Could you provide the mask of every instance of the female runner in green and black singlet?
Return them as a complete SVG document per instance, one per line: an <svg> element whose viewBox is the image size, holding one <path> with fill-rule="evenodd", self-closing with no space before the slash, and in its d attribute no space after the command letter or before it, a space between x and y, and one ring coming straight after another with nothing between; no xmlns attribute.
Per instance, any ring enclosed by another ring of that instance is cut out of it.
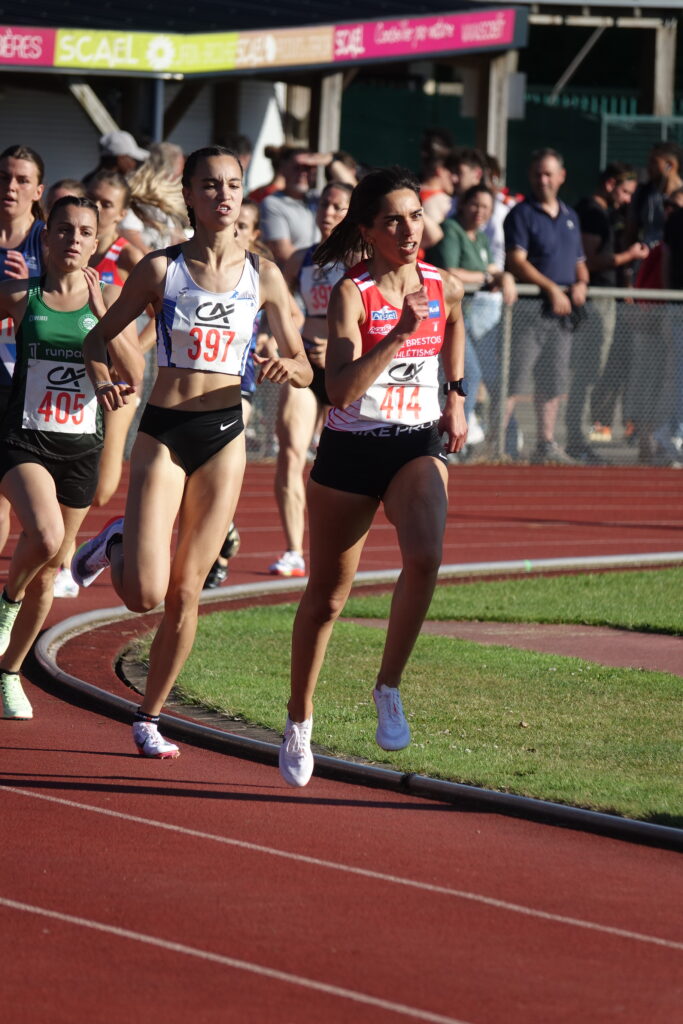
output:
<svg viewBox="0 0 683 1024"><path fill-rule="evenodd" d="M103 441L102 415L96 399L96 391L86 375L82 350L84 338L118 296L120 288L100 285L97 272L87 264L97 246L98 209L89 199L67 196L57 201L50 214L44 238L47 255L45 276L0 283L0 317L11 317L15 323L17 354L10 398L0 433L0 493L7 498L20 522L21 531L0 601L0 681L4 718L31 719L32 709L18 679L21 666L52 604L54 577L90 506L97 483L99 456ZM120 390L131 394L145 366L134 332L119 336L109 350L117 377L130 383Z"/></svg>

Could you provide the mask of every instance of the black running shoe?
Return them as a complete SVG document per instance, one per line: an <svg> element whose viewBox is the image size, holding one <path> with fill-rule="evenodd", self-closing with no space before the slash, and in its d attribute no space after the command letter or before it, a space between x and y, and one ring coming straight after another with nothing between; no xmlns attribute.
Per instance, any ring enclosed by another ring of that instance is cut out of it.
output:
<svg viewBox="0 0 683 1024"><path fill-rule="evenodd" d="M232 558L238 553L240 546L240 536L234 522L231 522L225 541L221 549L220 553L222 557L228 560Z"/></svg>
<svg viewBox="0 0 683 1024"><path fill-rule="evenodd" d="M207 577L204 585L204 589L213 589L218 587L228 578L228 565L224 566L218 563L220 562L215 562Z"/></svg>

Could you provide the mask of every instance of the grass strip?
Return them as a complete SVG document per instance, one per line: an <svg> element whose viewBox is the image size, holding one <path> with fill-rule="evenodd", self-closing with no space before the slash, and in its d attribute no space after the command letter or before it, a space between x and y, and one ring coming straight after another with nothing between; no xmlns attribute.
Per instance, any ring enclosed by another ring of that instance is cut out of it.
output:
<svg viewBox="0 0 683 1024"><path fill-rule="evenodd" d="M585 573L552 577L533 577L494 581L477 581L437 587L427 617L431 620L453 620L508 621L597 625L630 630L683 635L683 566L666 569L619 572ZM349 617L385 618L388 614L389 595L371 597L351 597L343 613Z"/></svg>
<svg viewBox="0 0 683 1024"><path fill-rule="evenodd" d="M414 741L405 751L385 755L373 742L376 721L371 691L384 640L384 631L341 622L335 628L316 694L315 742L336 754L358 756L403 770L676 826L683 827L683 784L680 776L682 679L670 674L603 667L586 661L432 636L420 637L406 672L403 693ZM178 696L280 731L283 727L288 686L291 630L295 604L214 613L202 616L194 650L178 681ZM591 622L633 628L647 608L674 633L681 633L680 590L672 591L678 569L649 572L604 573L597 582L578 576L470 584L438 588L429 618L472 618L535 621ZM382 618L387 613L389 597L352 598L344 614ZM509 593L515 594L514 611L504 615ZM542 602L539 589L548 586L547 598Z"/></svg>

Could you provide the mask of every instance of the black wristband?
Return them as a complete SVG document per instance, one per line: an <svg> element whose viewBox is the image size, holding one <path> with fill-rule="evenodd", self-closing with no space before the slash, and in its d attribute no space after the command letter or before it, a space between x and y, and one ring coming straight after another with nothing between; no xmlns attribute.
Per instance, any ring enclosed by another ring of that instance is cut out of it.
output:
<svg viewBox="0 0 683 1024"><path fill-rule="evenodd" d="M466 397L467 393L467 383L464 377L459 379L444 383L443 388L444 394L448 395L450 392L454 392L462 397Z"/></svg>

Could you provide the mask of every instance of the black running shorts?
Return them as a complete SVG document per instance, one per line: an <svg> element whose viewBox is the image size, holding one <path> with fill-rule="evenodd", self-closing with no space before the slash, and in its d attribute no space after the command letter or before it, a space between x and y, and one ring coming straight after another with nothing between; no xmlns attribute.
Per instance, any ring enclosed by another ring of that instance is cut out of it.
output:
<svg viewBox="0 0 683 1024"><path fill-rule="evenodd" d="M333 430L326 427L322 432L315 461L310 476L316 483L342 491L366 495L381 499L396 473L411 460L424 456L434 457L447 464L444 444L435 424L429 424L421 428L382 428L378 431L358 433Z"/></svg>
<svg viewBox="0 0 683 1024"><path fill-rule="evenodd" d="M244 431L241 403L226 409L196 412L165 408L149 404L145 407L138 430L153 437L170 449L188 476L197 470L214 455Z"/></svg>
<svg viewBox="0 0 683 1024"><path fill-rule="evenodd" d="M7 445L3 442L0 448L0 480L10 470L17 466L29 463L43 466L55 482L57 499L62 506L76 509L87 508L91 505L97 488L99 463L101 452L101 447L71 460L58 460L18 447Z"/></svg>

